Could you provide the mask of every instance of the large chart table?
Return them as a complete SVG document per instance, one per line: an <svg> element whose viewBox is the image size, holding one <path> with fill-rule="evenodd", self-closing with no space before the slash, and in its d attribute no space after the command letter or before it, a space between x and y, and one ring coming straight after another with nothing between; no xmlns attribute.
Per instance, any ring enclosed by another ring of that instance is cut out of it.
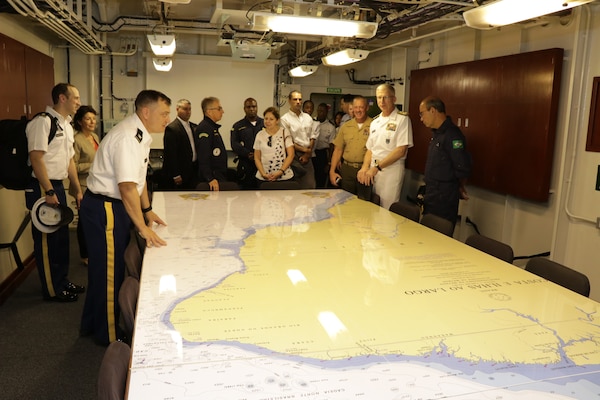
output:
<svg viewBox="0 0 600 400"><path fill-rule="evenodd" d="M387 400L428 399L600 399L600 327L599 304L379 207L339 190L298 191L155 193L153 208L169 225L157 229L169 246L147 249L143 267L128 391L130 399L204 399L219 400L339 399Z"/></svg>

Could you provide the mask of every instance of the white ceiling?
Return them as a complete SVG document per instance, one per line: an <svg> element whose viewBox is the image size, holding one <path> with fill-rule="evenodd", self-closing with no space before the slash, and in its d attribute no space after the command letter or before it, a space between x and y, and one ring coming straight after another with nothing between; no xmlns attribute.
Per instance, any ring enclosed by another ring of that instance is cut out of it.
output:
<svg viewBox="0 0 600 400"><path fill-rule="evenodd" d="M0 0L0 13L20 11L36 30L43 24L54 33L57 39L65 39L86 54L99 54L120 50L106 47L107 42L129 35L143 35L151 33L170 33L197 43L187 49L192 54L202 47L200 54L223 54L224 49L216 44L224 32L234 34L236 39L271 42L274 47L270 57L292 63L297 60L319 60L321 56L337 47L357 47L371 51L408 42L432 34L465 25L461 13L478 5L474 0L336 0L316 1L306 0L192 0L187 4L176 4L178 0L168 3L155 0L48 0ZM351 16L379 23L377 35L371 39L337 39L307 35L277 35L270 33L252 31L248 22L253 11L276 11L288 14L330 17ZM64 34L65 26L73 33L70 38ZM178 51L186 52L186 46L178 45ZM53 18L40 18L43 14ZM92 5L89 14L87 3Z"/></svg>

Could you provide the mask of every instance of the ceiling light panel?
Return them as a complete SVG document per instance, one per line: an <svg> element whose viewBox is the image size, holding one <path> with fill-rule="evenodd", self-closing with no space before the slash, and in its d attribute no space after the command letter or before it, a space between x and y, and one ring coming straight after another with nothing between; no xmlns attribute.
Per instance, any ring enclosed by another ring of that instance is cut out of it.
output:
<svg viewBox="0 0 600 400"><path fill-rule="evenodd" d="M370 51L365 50L353 49L345 49L331 54L326 56L321 59L324 64L328 66L336 66L345 65L366 59Z"/></svg>
<svg viewBox="0 0 600 400"><path fill-rule="evenodd" d="M565 10L593 1L594 0L498 0L472 9L464 12L463 17L468 27L479 29L491 29L495 27L507 25L539 17L545 15Z"/></svg>
<svg viewBox="0 0 600 400"><path fill-rule="evenodd" d="M294 34L346 37L352 37L368 39L374 37L377 31L377 23L371 22L348 20L329 18L320 18L259 12L255 12L252 19L253 23L252 29L259 31L270 31Z"/></svg>

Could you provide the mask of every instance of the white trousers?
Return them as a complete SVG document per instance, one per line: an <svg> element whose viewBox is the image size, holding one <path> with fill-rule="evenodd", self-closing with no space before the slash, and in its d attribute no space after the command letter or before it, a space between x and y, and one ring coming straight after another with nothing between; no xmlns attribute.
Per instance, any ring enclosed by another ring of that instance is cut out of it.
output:
<svg viewBox="0 0 600 400"><path fill-rule="evenodd" d="M402 186L404 174L404 161L396 165L390 166L377 173L375 180L373 189L380 198L380 206L386 209L389 209L390 205L395 202L399 201L400 193Z"/></svg>

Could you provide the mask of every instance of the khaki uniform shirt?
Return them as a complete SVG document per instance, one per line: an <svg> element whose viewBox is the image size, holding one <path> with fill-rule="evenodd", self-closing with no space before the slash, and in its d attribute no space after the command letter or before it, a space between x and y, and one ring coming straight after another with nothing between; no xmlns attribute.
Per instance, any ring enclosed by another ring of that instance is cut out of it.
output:
<svg viewBox="0 0 600 400"><path fill-rule="evenodd" d="M367 148L366 147L366 142L369 137L370 125L373 118L367 117L360 128L355 119L352 119L345 123L340 127L335 139L333 142L335 146L343 149L342 157L346 161L352 163L357 163L362 164Z"/></svg>

